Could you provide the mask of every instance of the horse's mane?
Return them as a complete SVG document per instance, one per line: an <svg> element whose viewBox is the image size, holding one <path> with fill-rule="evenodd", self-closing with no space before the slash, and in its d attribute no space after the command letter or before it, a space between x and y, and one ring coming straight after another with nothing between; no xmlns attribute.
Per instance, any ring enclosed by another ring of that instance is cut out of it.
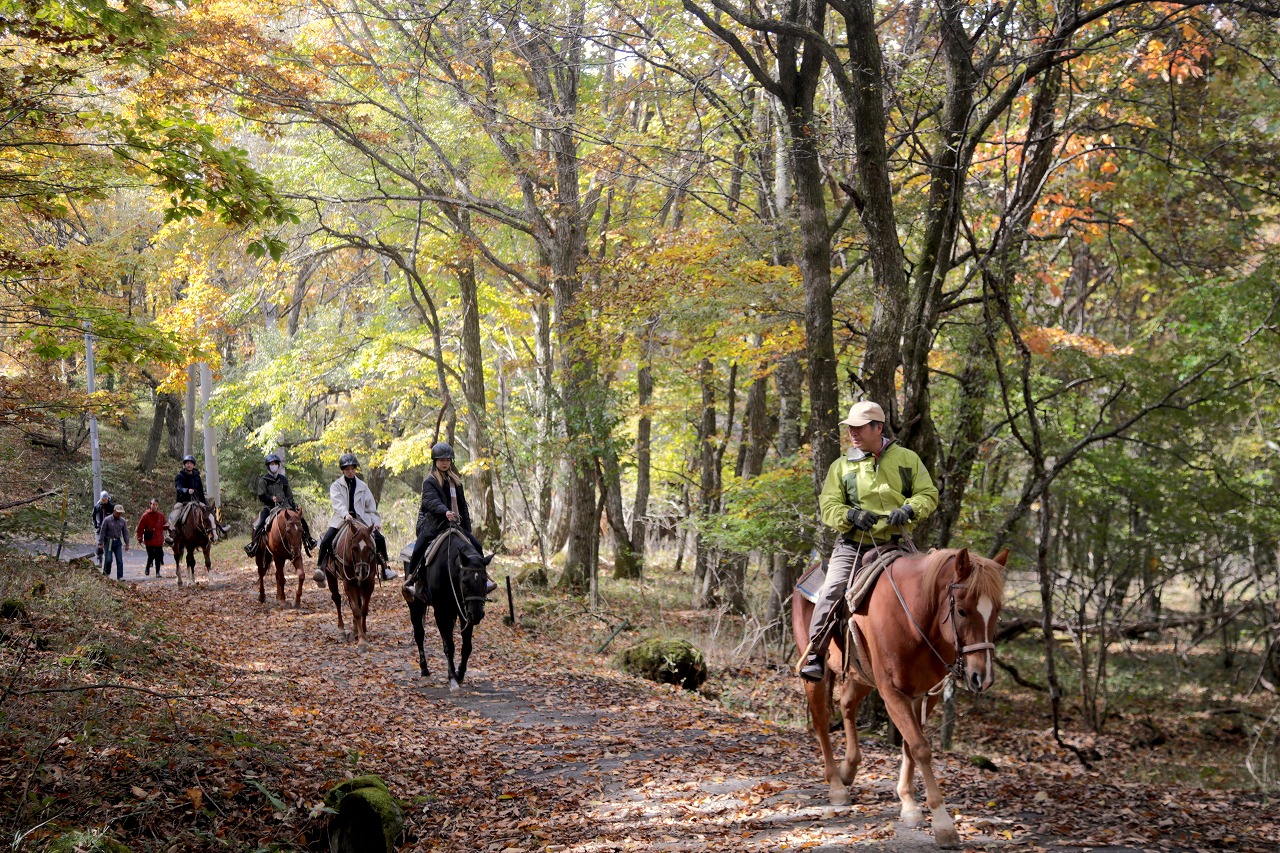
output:
<svg viewBox="0 0 1280 853"><path fill-rule="evenodd" d="M979 597L988 597L998 606L1003 606L1005 581L1003 568L993 560L981 557L970 551L969 556L972 571L968 582L972 595ZM924 589L936 588L941 580L940 575L951 564L961 549L942 549L933 551L926 555L926 566L924 580Z"/></svg>

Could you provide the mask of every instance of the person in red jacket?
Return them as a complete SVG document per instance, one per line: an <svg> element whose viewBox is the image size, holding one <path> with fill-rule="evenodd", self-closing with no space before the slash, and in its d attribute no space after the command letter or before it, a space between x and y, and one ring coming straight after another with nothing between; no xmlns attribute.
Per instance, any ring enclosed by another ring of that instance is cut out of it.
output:
<svg viewBox="0 0 1280 853"><path fill-rule="evenodd" d="M137 541L146 548L147 556L145 574L149 575L151 566L154 561L157 577L160 576L164 558L164 540L165 530L169 525L166 517L160 510L158 500L154 498L150 501L148 511L141 516L136 529Z"/></svg>

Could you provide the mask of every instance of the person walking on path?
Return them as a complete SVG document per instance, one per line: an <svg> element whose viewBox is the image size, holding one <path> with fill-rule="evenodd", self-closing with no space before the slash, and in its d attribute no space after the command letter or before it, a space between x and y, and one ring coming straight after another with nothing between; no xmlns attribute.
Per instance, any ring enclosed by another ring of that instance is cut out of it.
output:
<svg viewBox="0 0 1280 853"><path fill-rule="evenodd" d="M107 490L103 490L98 501L94 506L92 512L92 520L95 537L96 537L104 520L111 515L113 510L114 500ZM96 552L98 562L101 563L103 552L100 546Z"/></svg>
<svg viewBox="0 0 1280 853"><path fill-rule="evenodd" d="M159 578L164 559L164 536L168 523L166 517L160 510L158 500L154 498L149 503L149 508L141 517L136 529L137 542L145 547L148 559L143 573L149 576L153 562Z"/></svg>
<svg viewBox="0 0 1280 853"><path fill-rule="evenodd" d="M128 533L128 524L123 515L125 507L116 503L112 514L105 519L99 528L98 543L104 554L102 575L109 577L114 556L117 573L117 580L123 580L123 551L129 550Z"/></svg>

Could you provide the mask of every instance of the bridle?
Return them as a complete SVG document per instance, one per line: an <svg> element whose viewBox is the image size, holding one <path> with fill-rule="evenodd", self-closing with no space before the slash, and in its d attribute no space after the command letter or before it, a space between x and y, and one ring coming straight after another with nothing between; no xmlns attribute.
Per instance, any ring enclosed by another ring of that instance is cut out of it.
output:
<svg viewBox="0 0 1280 853"><path fill-rule="evenodd" d="M456 579L453 569L455 555L453 537L464 535L456 526L456 522L451 522L447 533L449 540L446 546L448 550L446 557L446 563L449 579L449 585L460 620L461 626L464 630L473 624L466 604L477 601L487 601L486 597L483 593L479 595L465 595L461 589L463 568L459 559L458 564L458 570Z"/></svg>
<svg viewBox="0 0 1280 853"><path fill-rule="evenodd" d="M952 678L968 689L967 681L964 677L963 660L967 654L980 651L994 652L995 646L993 642L986 641L962 646L959 635L956 613L956 591L966 590L969 585L953 581L948 584L948 611L942 622L950 622L953 630L953 645L956 650L955 659L949 664L929 639L913 615L893 577L892 566L885 568L885 573L908 619L937 659L944 667Z"/></svg>
<svg viewBox="0 0 1280 853"><path fill-rule="evenodd" d="M340 545L356 534L354 524L349 520L343 522L343 528L335 539L333 545L333 559L340 568L335 567L335 571L346 580L353 583L361 583L369 577L372 570L372 563L365 561L359 561L351 560L349 573L347 569L349 563L340 554ZM370 549L376 551L376 546L371 535L367 536Z"/></svg>

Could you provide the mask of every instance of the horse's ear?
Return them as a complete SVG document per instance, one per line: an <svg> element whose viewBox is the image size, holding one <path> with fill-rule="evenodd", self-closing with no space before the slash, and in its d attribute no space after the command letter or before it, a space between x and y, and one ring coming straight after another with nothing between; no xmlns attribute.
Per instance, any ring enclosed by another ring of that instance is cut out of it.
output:
<svg viewBox="0 0 1280 853"><path fill-rule="evenodd" d="M961 583L965 581L971 573L972 569L971 559L967 548L961 548L957 553L955 557L955 568L956 582Z"/></svg>
<svg viewBox="0 0 1280 853"><path fill-rule="evenodd" d="M1006 548L994 557L994 562L998 563L1000 566L1005 567L1010 553L1010 549Z"/></svg>
<svg viewBox="0 0 1280 853"><path fill-rule="evenodd" d="M490 554L487 556L482 556L482 563L486 568L496 556L496 552Z"/></svg>

